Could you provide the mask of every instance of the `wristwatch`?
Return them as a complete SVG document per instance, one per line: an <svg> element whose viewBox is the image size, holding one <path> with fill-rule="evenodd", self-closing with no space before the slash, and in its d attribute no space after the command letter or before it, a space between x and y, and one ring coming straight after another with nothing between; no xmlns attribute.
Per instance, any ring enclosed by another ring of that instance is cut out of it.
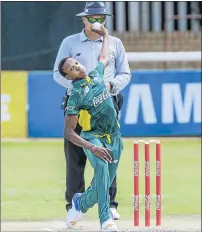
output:
<svg viewBox="0 0 202 232"><path fill-rule="evenodd" d="M112 91L114 87L114 83L110 81L109 80L110 87L110 91Z"/></svg>

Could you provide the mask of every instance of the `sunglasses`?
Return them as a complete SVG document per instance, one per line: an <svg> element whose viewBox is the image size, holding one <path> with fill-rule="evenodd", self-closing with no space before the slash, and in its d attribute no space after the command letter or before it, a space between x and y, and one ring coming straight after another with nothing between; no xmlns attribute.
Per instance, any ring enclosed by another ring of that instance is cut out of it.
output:
<svg viewBox="0 0 202 232"><path fill-rule="evenodd" d="M88 21L88 22L94 24L92 23L99 22L101 24L105 21L105 17L103 18L98 18L86 17Z"/></svg>

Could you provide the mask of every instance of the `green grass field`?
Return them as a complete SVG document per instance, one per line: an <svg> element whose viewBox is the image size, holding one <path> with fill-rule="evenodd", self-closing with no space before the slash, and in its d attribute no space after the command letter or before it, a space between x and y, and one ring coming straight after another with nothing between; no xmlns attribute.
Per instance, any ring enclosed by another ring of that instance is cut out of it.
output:
<svg viewBox="0 0 202 232"><path fill-rule="evenodd" d="M1 147L1 185L2 191L1 208L2 220L28 220L61 219L65 219L65 202L64 198L65 182L65 161L63 151L63 142L62 141L45 141L11 142L2 142ZM201 214L201 141L197 139L176 140L162 139L162 215L178 215ZM118 172L118 190L117 199L120 205L119 210L123 219L132 219L133 207L133 140L124 139L124 150ZM152 199L151 212L153 217L155 212L155 160L154 145L151 148L151 183ZM142 151L140 166L141 210L142 215L144 212L144 206L143 202L144 198L144 155ZM85 175L88 187L93 174L92 169L88 163ZM97 206L88 211L88 218L93 219L97 218Z"/></svg>

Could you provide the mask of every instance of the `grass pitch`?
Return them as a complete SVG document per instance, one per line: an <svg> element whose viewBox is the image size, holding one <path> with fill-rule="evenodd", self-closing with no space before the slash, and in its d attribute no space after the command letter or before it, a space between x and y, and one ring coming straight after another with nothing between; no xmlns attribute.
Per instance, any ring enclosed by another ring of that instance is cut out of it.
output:
<svg viewBox="0 0 202 232"><path fill-rule="evenodd" d="M65 192L65 160L63 150L63 141L38 141L31 140L23 142L2 142L1 147L1 212L2 220L39 220L64 219L66 214L65 209L64 190ZM180 215L201 214L201 141L198 139L185 139L161 139L162 149L162 215ZM129 139L124 139L124 150L118 172L118 187L117 200L119 203L119 211L123 219L132 219L133 211L133 140ZM152 144L151 151L151 191L152 195L151 212L153 218L155 214L155 148ZM141 206L140 210L142 215L144 214L144 154L142 145L140 160L140 200ZM88 162L85 174L86 178L86 186L88 186L93 175L93 171ZM97 219L97 206L88 211L88 219Z"/></svg>

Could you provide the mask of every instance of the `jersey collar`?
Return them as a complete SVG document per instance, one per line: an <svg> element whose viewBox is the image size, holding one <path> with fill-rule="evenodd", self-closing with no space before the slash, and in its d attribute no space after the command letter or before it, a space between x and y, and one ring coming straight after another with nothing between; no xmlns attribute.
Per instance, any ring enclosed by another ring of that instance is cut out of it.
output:
<svg viewBox="0 0 202 232"><path fill-rule="evenodd" d="M83 29L80 33L80 38L81 42L83 42L88 40L89 41L94 41L92 42L99 41L103 41L103 36L102 36L96 40L91 40L87 37L85 33L85 29Z"/></svg>

